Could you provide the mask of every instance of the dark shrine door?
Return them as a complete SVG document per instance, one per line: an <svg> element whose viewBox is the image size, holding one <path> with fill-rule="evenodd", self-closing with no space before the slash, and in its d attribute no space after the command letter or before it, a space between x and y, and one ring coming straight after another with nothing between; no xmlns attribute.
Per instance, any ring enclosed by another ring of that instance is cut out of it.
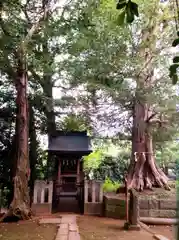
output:
<svg viewBox="0 0 179 240"><path fill-rule="evenodd" d="M59 191L60 196L72 196L77 195L77 183L79 172L78 168L79 160L77 159L60 159L59 162L59 168L58 181L58 185L60 185L60 193Z"/></svg>

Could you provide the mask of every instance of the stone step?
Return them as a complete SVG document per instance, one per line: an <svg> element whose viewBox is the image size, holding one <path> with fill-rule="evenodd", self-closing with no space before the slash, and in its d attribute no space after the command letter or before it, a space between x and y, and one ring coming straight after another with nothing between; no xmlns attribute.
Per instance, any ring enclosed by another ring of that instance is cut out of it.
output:
<svg viewBox="0 0 179 240"><path fill-rule="evenodd" d="M39 222L39 224L60 224L61 222L61 218L43 218L45 219L41 219Z"/></svg>

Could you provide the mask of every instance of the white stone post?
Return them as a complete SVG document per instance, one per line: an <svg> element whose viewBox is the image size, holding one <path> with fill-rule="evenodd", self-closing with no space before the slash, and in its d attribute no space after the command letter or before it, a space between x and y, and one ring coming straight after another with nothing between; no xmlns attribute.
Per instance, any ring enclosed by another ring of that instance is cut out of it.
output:
<svg viewBox="0 0 179 240"><path fill-rule="evenodd" d="M37 204L37 193L38 191L36 183L34 187L33 201L34 204Z"/></svg>
<svg viewBox="0 0 179 240"><path fill-rule="evenodd" d="M45 189L43 185L41 192L41 204L44 203L45 197Z"/></svg>
<svg viewBox="0 0 179 240"><path fill-rule="evenodd" d="M84 193L85 197L84 195L85 203L88 203L88 181L85 181Z"/></svg>
<svg viewBox="0 0 179 240"><path fill-rule="evenodd" d="M96 184L94 180L92 182L92 203L95 203L96 201Z"/></svg>
<svg viewBox="0 0 179 240"><path fill-rule="evenodd" d="M49 191L48 198L48 203L52 204L50 203L52 203L53 191L53 183L52 180L49 184L48 191Z"/></svg>
<svg viewBox="0 0 179 240"><path fill-rule="evenodd" d="M103 185L100 181L99 185L100 189L99 190L99 202L103 202Z"/></svg>

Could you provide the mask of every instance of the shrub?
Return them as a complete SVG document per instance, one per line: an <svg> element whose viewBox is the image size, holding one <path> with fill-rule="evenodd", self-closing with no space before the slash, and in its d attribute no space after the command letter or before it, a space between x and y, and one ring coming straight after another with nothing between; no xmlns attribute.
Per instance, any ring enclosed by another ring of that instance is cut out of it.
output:
<svg viewBox="0 0 179 240"><path fill-rule="evenodd" d="M103 191L106 192L116 192L116 190L120 187L120 183L118 182L113 181L108 178L107 177L103 185Z"/></svg>

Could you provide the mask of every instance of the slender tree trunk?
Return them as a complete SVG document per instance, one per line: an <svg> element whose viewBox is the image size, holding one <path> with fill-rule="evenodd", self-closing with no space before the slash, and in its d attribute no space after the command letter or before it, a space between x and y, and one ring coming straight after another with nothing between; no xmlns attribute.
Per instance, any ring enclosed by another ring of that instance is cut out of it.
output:
<svg viewBox="0 0 179 240"><path fill-rule="evenodd" d="M45 112L46 117L47 121L47 127L48 143L50 140L51 134L56 131L55 114L53 104L53 96L52 92L53 86L52 82L51 77L47 76L44 76L44 83L43 90L45 95L47 99L47 105L48 105ZM51 155L52 154L48 153L47 162L47 168L46 179L48 179L50 175L51 169L50 169Z"/></svg>
<svg viewBox="0 0 179 240"><path fill-rule="evenodd" d="M36 179L36 167L38 155L37 152L37 148L38 144L36 134L35 120L33 106L32 108L32 104L29 100L29 139L30 141L29 152L30 170L31 168L30 175L30 180L29 184L30 188L30 205L32 204L33 198L34 183Z"/></svg>
<svg viewBox="0 0 179 240"><path fill-rule="evenodd" d="M10 162L10 180L11 182L9 188L10 190L8 196L8 208L13 200L14 188L13 180L16 174L17 164L17 157L18 141L18 134L19 122L16 117L15 122L15 133L13 137L12 136L12 141L11 150L9 154ZM19 108L17 104L16 109L16 116L19 114Z"/></svg>
<svg viewBox="0 0 179 240"><path fill-rule="evenodd" d="M16 131L17 129L16 137L17 135L17 166L15 175L14 180L14 192L13 199L10 205L8 213L5 216L3 220L8 221L18 219L24 219L22 220L29 219L31 216L30 203L28 185L29 175L30 171L29 167L28 144L28 110L27 87L27 73L23 58L19 58L17 70L17 78L15 81L15 83L17 94L16 102L18 107L18 112L16 118L17 118L16 122L17 126Z"/></svg>
<svg viewBox="0 0 179 240"><path fill-rule="evenodd" d="M128 182L128 188L134 188L139 191L141 191L144 189L152 189L152 187L163 187L169 189L167 182L168 181L167 176L163 173L161 169L159 169L155 162L155 159L153 149L152 137L150 133L149 127L146 122L147 112L148 110L147 105L136 101L133 111L133 118L132 141L132 151L131 162L129 170L127 182Z"/></svg>

